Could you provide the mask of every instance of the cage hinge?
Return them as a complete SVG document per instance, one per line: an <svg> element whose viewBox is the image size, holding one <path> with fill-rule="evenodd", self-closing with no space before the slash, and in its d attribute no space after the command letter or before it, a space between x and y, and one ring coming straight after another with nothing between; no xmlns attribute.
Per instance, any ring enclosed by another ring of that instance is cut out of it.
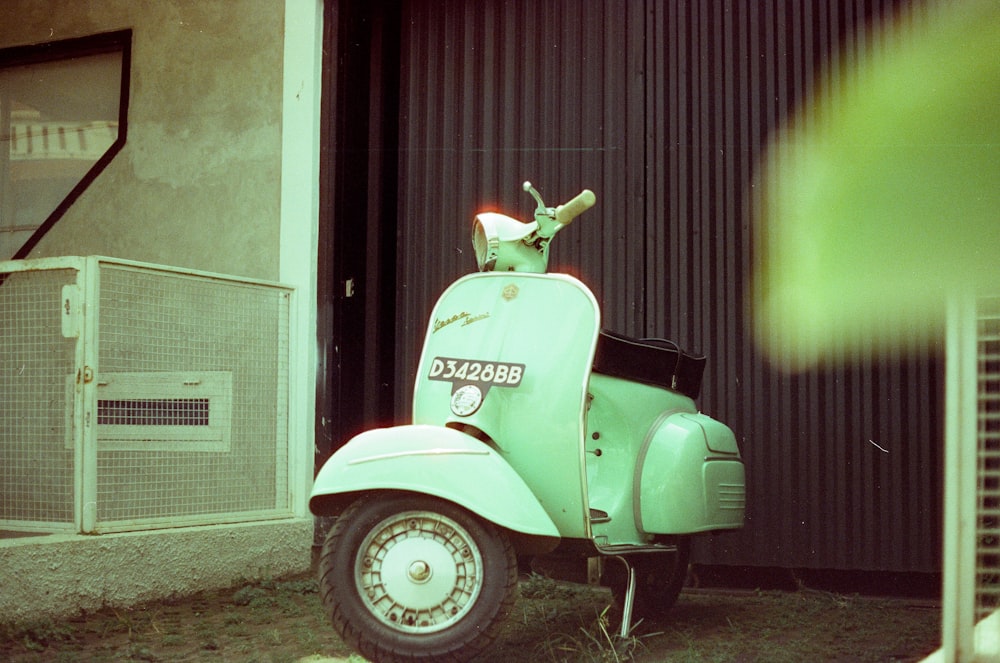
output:
<svg viewBox="0 0 1000 663"><path fill-rule="evenodd" d="M93 381L94 377L94 373L92 368L88 366L84 366L82 370L82 384L88 384Z"/></svg>

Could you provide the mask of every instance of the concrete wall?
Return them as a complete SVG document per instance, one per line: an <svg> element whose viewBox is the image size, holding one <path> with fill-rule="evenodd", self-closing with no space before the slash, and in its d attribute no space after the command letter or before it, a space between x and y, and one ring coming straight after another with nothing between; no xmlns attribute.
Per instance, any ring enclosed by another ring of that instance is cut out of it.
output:
<svg viewBox="0 0 1000 663"><path fill-rule="evenodd" d="M0 583L0 622L25 621L48 615L65 615L105 605L120 606L309 569L314 524L304 504L312 474L315 367L320 66L323 0L1 0L0 5L0 48L41 43L123 29L133 29L127 144L35 248L30 257L94 254L281 282L294 287L292 355L289 390L289 434L302 483L293 487L294 520L91 536L57 535L0 540L0 570L18 584Z"/></svg>
<svg viewBox="0 0 1000 663"><path fill-rule="evenodd" d="M279 253L282 141L282 82L285 0L78 0L4 0L0 13L0 47L33 44L129 28L134 30L127 145L35 248L30 257L95 254L273 280L279 279Z"/></svg>
<svg viewBox="0 0 1000 663"><path fill-rule="evenodd" d="M297 520L90 536L55 535L15 539L0 539L0 568L5 579L0 592L0 623L27 623L41 618L66 616L107 606L125 607L142 602L189 594L205 589L233 586L248 580L279 577L308 569L311 562L312 520Z"/></svg>

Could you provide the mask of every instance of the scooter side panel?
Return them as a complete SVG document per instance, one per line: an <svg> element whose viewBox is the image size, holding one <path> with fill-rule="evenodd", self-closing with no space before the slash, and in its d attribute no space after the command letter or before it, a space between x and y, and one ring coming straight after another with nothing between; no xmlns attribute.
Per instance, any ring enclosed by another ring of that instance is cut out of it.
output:
<svg viewBox="0 0 1000 663"><path fill-rule="evenodd" d="M563 274L478 273L458 280L444 292L433 311L416 380L412 421L419 424L470 426L487 434L502 458L522 477L564 537L589 538L591 533L587 509L586 480L583 445L586 389L599 329L599 308L591 292L579 281Z"/></svg>
<svg viewBox="0 0 1000 663"><path fill-rule="evenodd" d="M651 432L655 431L658 422L671 412L697 412L695 405L690 398L676 392L598 373L592 373L589 387L590 399L586 440L587 451L588 491L591 507L607 514L607 521L593 524L594 533L605 545L638 544L647 540L638 528L634 513L639 502L637 464L641 466Z"/></svg>
<svg viewBox="0 0 1000 663"><path fill-rule="evenodd" d="M398 490L429 494L458 504L486 519L509 529L531 535L553 538L553 546L560 532L524 482L497 453L479 441L455 430L433 426L417 426L411 425L369 430L353 438L325 463L315 480L310 497L310 510L324 516L322 505L326 496L381 490Z"/></svg>
<svg viewBox="0 0 1000 663"><path fill-rule="evenodd" d="M635 515L642 531L660 534L684 534L738 528L743 526L745 506L745 472L732 432L724 425L702 414L679 413L667 417L654 433L641 465L637 467L637 482L639 486L639 503ZM705 431L711 431L711 444Z"/></svg>

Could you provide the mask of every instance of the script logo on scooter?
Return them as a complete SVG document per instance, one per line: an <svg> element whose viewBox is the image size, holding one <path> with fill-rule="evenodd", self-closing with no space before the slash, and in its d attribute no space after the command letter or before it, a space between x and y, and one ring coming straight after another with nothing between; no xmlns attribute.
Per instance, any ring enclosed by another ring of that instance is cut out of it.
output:
<svg viewBox="0 0 1000 663"><path fill-rule="evenodd" d="M460 322L462 327L467 326L490 317L488 312L475 315L464 311L442 320L437 318L433 321L433 334L450 325Z"/></svg>

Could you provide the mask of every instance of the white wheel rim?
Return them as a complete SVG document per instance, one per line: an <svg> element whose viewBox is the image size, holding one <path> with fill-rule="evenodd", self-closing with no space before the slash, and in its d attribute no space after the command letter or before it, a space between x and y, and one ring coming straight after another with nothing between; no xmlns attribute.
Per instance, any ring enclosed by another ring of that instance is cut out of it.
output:
<svg viewBox="0 0 1000 663"><path fill-rule="evenodd" d="M424 511L409 511L395 514L378 523L361 542L355 568L355 582L362 600L373 615L386 625L398 631L417 634L431 633L445 629L460 621L474 605L482 589L482 557L474 540L464 528L453 520L440 514Z"/></svg>

